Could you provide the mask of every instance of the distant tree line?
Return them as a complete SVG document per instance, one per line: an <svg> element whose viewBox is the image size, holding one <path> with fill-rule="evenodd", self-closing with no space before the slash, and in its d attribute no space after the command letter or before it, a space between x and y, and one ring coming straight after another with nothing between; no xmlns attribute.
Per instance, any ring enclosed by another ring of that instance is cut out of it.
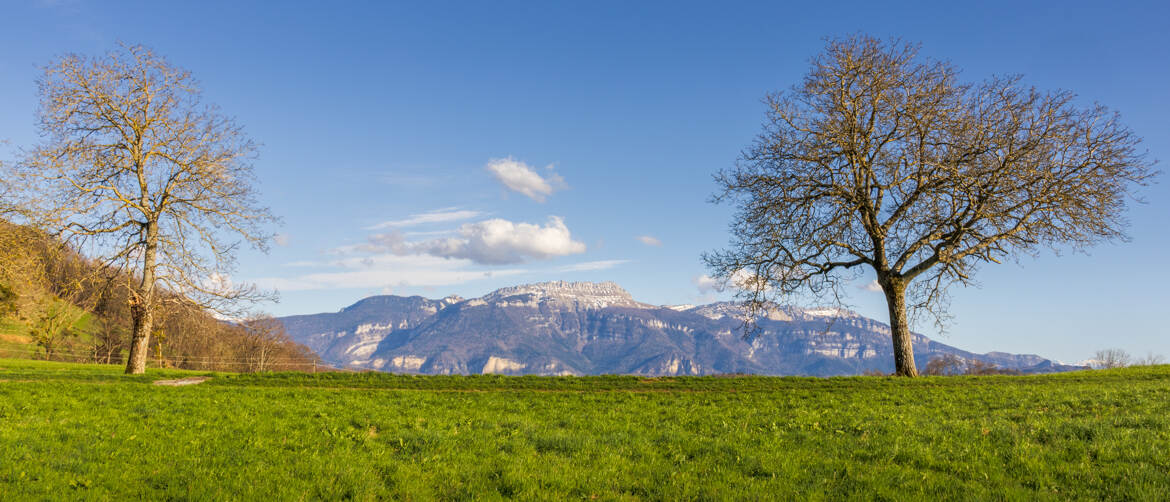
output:
<svg viewBox="0 0 1170 502"><path fill-rule="evenodd" d="M1132 366L1149 366L1166 364L1166 358L1160 355L1151 352L1143 357L1133 357L1124 350L1117 348L1111 348L1096 351L1091 362L1091 367L1099 369L1108 369Z"/></svg>
<svg viewBox="0 0 1170 502"><path fill-rule="evenodd" d="M947 375L1018 375L1022 373L1018 370L1002 368L994 364L976 359L966 359L953 354L946 354L930 359L922 371L924 375L940 376Z"/></svg>
<svg viewBox="0 0 1170 502"><path fill-rule="evenodd" d="M29 355L50 360L115 364L126 363L132 326L128 284L134 284L133 276L88 259L60 241L30 228L0 221L0 356ZM270 317L254 315L238 322L221 321L180 295L166 295L155 307L155 324L147 362L151 366L189 369L234 371L307 370L318 364L320 360L310 349L291 341L280 322Z"/></svg>
<svg viewBox="0 0 1170 502"><path fill-rule="evenodd" d="M1022 374L1018 370L1002 368L990 363L974 359L966 359L953 354L947 354L930 359L922 371L924 375L940 376L951 375L982 375L1005 374ZM1166 358L1160 355L1150 353L1143 357L1135 358L1120 348L1097 350L1088 366L1097 369L1108 369L1132 366L1149 366L1166 364Z"/></svg>

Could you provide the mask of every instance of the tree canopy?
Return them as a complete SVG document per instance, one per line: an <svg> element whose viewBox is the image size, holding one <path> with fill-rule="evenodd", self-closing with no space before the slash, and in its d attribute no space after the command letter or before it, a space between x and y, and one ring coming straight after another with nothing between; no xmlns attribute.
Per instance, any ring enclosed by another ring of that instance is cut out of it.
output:
<svg viewBox="0 0 1170 502"><path fill-rule="evenodd" d="M124 46L100 58L66 55L46 67L39 82L41 142L5 176L28 220L54 232L111 267L131 271L136 283L130 285L134 328L128 372L142 372L152 324L152 308L158 298L183 299L213 309L229 309L239 302L263 296L253 288L231 284L230 275L241 242L263 249L270 235L263 227L275 220L268 210L258 205L251 165L257 147L236 123L213 106L203 104L197 84L190 74L141 46ZM169 293L160 297L156 285Z"/></svg>
<svg viewBox="0 0 1170 502"><path fill-rule="evenodd" d="M947 286L970 284L978 265L1044 249L1085 248L1105 240L1124 239L1124 211L1135 192L1155 175L1152 162L1138 148L1141 140L1107 107L1097 104L1081 106L1071 91L1041 91L1024 84L1020 76L994 77L978 83L961 82L955 65L919 56L917 45L861 35L830 40L823 52L812 59L810 71L801 83L766 97L767 115L763 130L734 166L715 175L721 190L715 200L736 205L730 248L704 256L716 276L737 282L754 315L782 296L807 294L838 297L841 285L872 269L888 300L897 374L916 376L907 311L945 315Z"/></svg>

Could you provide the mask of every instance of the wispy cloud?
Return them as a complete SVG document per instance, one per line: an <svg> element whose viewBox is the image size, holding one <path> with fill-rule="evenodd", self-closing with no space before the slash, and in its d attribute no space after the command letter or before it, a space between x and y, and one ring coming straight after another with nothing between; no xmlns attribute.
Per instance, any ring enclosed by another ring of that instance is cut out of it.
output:
<svg viewBox="0 0 1170 502"><path fill-rule="evenodd" d="M259 285L284 291L295 291L350 288L376 290L405 287L439 287L485 279L531 273L529 269L505 266L584 253L586 244L574 239L564 219L552 215L543 223L515 222L498 218L462 224L455 228L406 232L401 227L455 221L482 213L454 208L444 208L377 225L388 230L369 234L365 242L341 246L328 250L322 260L285 263L285 267L305 269L284 277L272 277L255 280ZM626 262L626 260L601 260L568 265L545 271L566 272L608 269Z"/></svg>
<svg viewBox="0 0 1170 502"><path fill-rule="evenodd" d="M340 246L329 250L328 254L340 256L390 254L401 256L410 255L429 255L443 258L467 259L478 264L489 265L513 264L583 253L587 249L584 243L574 240L569 229L561 217L551 216L545 224L514 222L498 218L464 224L452 231L444 232L455 236L425 240L408 240L409 234L395 229L388 232L370 235L365 243Z"/></svg>
<svg viewBox="0 0 1170 502"><path fill-rule="evenodd" d="M860 289L871 292L884 292L881 286L876 279L875 279L870 282L866 284L856 286Z"/></svg>
<svg viewBox="0 0 1170 502"><path fill-rule="evenodd" d="M703 274L692 278L692 282L698 289L701 294L740 290L745 290L749 291L759 287L770 290L770 286L759 276L745 269L739 269L732 274L730 278L718 278Z"/></svg>
<svg viewBox="0 0 1170 502"><path fill-rule="evenodd" d="M520 193L538 202L543 202L556 191L568 188L561 176L554 172L551 165L545 168L550 172L543 177L532 168L523 162L508 158L490 160L485 167L491 174L507 188Z"/></svg>
<svg viewBox="0 0 1170 502"><path fill-rule="evenodd" d="M295 291L341 289L368 289L447 286L498 277L523 274L529 271L524 269L493 269L489 271L476 268L471 260L453 259L422 255L380 255L334 263L341 270L304 274L292 277L273 277L257 279L255 282L263 287L286 291Z"/></svg>
<svg viewBox="0 0 1170 502"><path fill-rule="evenodd" d="M637 236L636 239L647 246L651 246L658 247L662 245L662 243L659 239L652 236L646 235Z"/></svg>
<svg viewBox="0 0 1170 502"><path fill-rule="evenodd" d="M563 266L556 269L557 272L572 272L589 271L606 270L629 262L631 260L618 259L620 260L603 260L584 262Z"/></svg>
<svg viewBox="0 0 1170 502"><path fill-rule="evenodd" d="M302 268L311 267L318 267L322 265L321 262L306 260L302 260L298 261L288 262L283 264L284 267Z"/></svg>
<svg viewBox="0 0 1170 502"><path fill-rule="evenodd" d="M422 213L415 214L403 219L386 221L366 228L366 230L379 230L391 228L399 228L415 226L424 224L445 223L460 221L477 218L483 216L483 212L472 210L466 210L455 207L434 210Z"/></svg>
<svg viewBox="0 0 1170 502"><path fill-rule="evenodd" d="M406 237L430 237L442 235L451 235L456 233L458 229L442 229L444 230L422 231L410 231L402 232L402 235Z"/></svg>
<svg viewBox="0 0 1170 502"><path fill-rule="evenodd" d="M706 274L703 274L692 278L692 282L698 289L700 293L705 294L722 291L725 285L720 281Z"/></svg>

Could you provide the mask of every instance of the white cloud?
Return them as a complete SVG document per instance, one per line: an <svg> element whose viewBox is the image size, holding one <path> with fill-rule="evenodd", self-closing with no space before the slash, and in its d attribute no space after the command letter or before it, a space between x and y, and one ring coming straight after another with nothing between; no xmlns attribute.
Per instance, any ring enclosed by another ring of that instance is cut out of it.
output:
<svg viewBox="0 0 1170 502"><path fill-rule="evenodd" d="M876 279L875 279L870 282L864 285L858 285L858 288L866 291L873 292L884 292L881 286Z"/></svg>
<svg viewBox="0 0 1170 502"><path fill-rule="evenodd" d="M215 272L201 281L200 287L208 291L215 292L226 292L231 291L234 287L233 281L230 275Z"/></svg>
<svg viewBox="0 0 1170 502"><path fill-rule="evenodd" d="M419 254L412 251L411 247L412 243L407 242L404 233L397 231L392 231L388 233L374 234L367 237L367 242L363 244L341 246L330 251L331 254L339 254L343 255L357 252L360 253L391 253L396 255Z"/></svg>
<svg viewBox="0 0 1170 502"><path fill-rule="evenodd" d="M728 278L724 279L712 277L706 274L701 275L693 278L692 281L696 286L701 294L727 291L728 289L751 290L757 286L762 285L767 289L766 285L756 283L762 283L763 279L748 270L743 269L739 269Z"/></svg>
<svg viewBox="0 0 1170 502"><path fill-rule="evenodd" d="M455 229L444 229L442 230L420 231L411 231L403 232L404 237L424 237L442 235L450 235L455 233Z"/></svg>
<svg viewBox="0 0 1170 502"><path fill-rule="evenodd" d="M765 278L745 269L739 269L734 272L729 279L725 287L733 287L740 290L749 291L756 289L762 289L766 290L771 289Z"/></svg>
<svg viewBox="0 0 1170 502"><path fill-rule="evenodd" d="M587 249L583 243L572 240L571 233L560 217L552 216L545 225L512 222L504 219L493 219L462 225L458 231L459 236L414 244L409 247L431 255L452 258L465 258L481 264L502 264L519 263L532 259L544 259L581 253Z"/></svg>
<svg viewBox="0 0 1170 502"><path fill-rule="evenodd" d="M706 274L702 274L693 278L692 281L696 286L701 294L705 294L723 291L724 286L722 282Z"/></svg>
<svg viewBox="0 0 1170 502"><path fill-rule="evenodd" d="M487 163L486 168L499 181L506 187L522 194L538 202L542 202L555 191L567 188L563 178L553 171L551 165L546 168L551 172L544 178L529 166L522 162L509 157L502 159L492 159Z"/></svg>
<svg viewBox="0 0 1170 502"><path fill-rule="evenodd" d="M424 254L446 258L468 259L476 263L492 265L521 263L533 259L544 259L582 253L586 250L585 244L573 240L569 230L560 217L552 216L545 225L514 222L502 219L491 219L479 222L463 224L454 232L457 236L421 241L408 241L404 233L396 231L368 236L368 243L338 247L330 252L334 254L367 253L389 253L397 255L411 255Z"/></svg>
<svg viewBox="0 0 1170 502"><path fill-rule="evenodd" d="M662 242L658 239L652 236L646 235L642 235L635 238L644 244L649 246L653 246L657 247L662 245Z"/></svg>
<svg viewBox="0 0 1170 502"><path fill-rule="evenodd" d="M331 258L318 261L301 261L284 264L289 267L311 267L317 270L288 277L272 277L255 280L264 287L287 291L334 289L365 289L376 291L388 288L395 290L405 287L439 287L485 279L531 273L526 269L493 267L487 270L484 265L505 265L582 253L587 249L584 243L575 240L561 217L550 216L545 224L516 222L496 218L462 225L449 231L450 237L410 240L407 233L394 228L387 232L370 235L365 243L341 246L327 251ZM605 260L568 265L556 271L602 270L619 265L627 260ZM454 208L424 214L451 213ZM423 220L415 215L410 221Z"/></svg>
<svg viewBox="0 0 1170 502"><path fill-rule="evenodd" d="M559 272L570 272L589 271L606 270L629 262L629 260L600 260L598 261L594 261L578 263L564 266L556 269Z"/></svg>
<svg viewBox="0 0 1170 502"><path fill-rule="evenodd" d="M434 223L443 223L466 220L476 218L483 215L481 211L468 210L464 210L457 208L444 208L412 215L404 219L387 221L365 228L368 230L378 230L392 228L399 228Z"/></svg>
<svg viewBox="0 0 1170 502"><path fill-rule="evenodd" d="M290 241L289 235L284 233L278 233L273 236L273 242L278 246L284 247L288 245Z"/></svg>

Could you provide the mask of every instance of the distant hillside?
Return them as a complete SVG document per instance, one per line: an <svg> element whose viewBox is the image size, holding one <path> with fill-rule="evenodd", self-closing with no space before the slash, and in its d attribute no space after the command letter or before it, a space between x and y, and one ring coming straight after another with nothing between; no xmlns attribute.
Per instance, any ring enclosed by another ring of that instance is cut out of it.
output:
<svg viewBox="0 0 1170 502"><path fill-rule="evenodd" d="M476 299L381 296L367 298L339 312L280 318L292 338L316 351L326 362L341 366L400 372L432 374L467 374L488 373L558 375L614 374L691 375L738 373L773 375L847 375L873 371L892 372L893 359L888 325L845 310L780 308L759 323L762 332L748 341L739 332L745 311L736 304L723 302L706 305L666 307L639 302L617 284L552 282L504 288ZM965 361L976 361L1028 373L1063 371L1080 367L1063 366L1039 356L1001 353L975 354L915 335L914 348L920 368L932 358L949 354Z"/></svg>
<svg viewBox="0 0 1170 502"><path fill-rule="evenodd" d="M128 352L131 326L127 288L134 283L130 275L102 267L68 247L40 232L0 220L0 356L82 362L121 363ZM150 366L243 371L262 369L312 369L318 358L312 351L291 341L280 329L280 324L257 322L246 326L222 322L173 294L160 303L155 313L156 329L151 344Z"/></svg>

